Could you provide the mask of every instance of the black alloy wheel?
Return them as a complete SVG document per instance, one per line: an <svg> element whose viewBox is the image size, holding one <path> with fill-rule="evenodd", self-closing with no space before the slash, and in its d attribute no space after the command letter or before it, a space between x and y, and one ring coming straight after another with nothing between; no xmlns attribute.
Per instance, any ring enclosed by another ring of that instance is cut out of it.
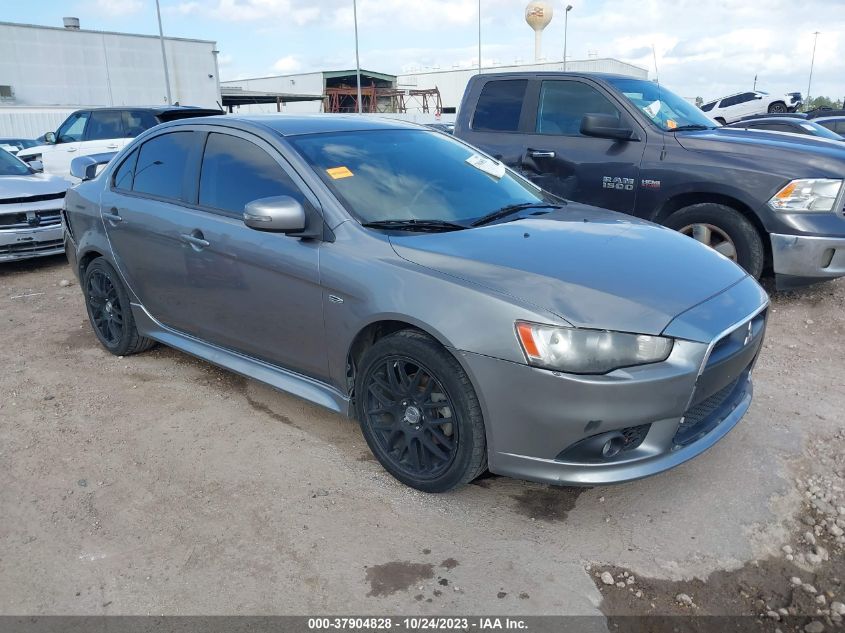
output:
<svg viewBox="0 0 845 633"><path fill-rule="evenodd" d="M447 392L431 372L417 361L401 356L391 356L370 369L366 382L365 407L368 425L374 432L376 440L395 467L413 478L433 479L443 474L454 461L459 440L459 428L452 418L454 406Z"/></svg>
<svg viewBox="0 0 845 633"><path fill-rule="evenodd" d="M123 335L124 314L119 300L115 286L110 277L102 270L98 269L93 271L88 277L86 287L86 292L92 323L100 339L109 347L118 346Z"/></svg>

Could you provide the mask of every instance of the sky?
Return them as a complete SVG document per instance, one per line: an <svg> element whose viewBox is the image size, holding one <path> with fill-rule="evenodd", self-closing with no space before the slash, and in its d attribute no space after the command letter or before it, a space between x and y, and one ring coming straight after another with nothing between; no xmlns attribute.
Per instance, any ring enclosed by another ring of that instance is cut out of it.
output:
<svg viewBox="0 0 845 633"><path fill-rule="evenodd" d="M806 96L815 31L819 31L811 91L814 96L845 97L845 0L670 0L567 0L573 7L569 14L567 58L614 57L648 69L653 79L657 67L661 84L686 97L710 99L753 88L756 74L758 89L776 93L799 91ZM160 0L165 35L212 40L218 42L221 80L309 71L355 68L352 0ZM477 64L479 0L358 0L359 41L361 66L369 70L395 74L416 69L466 67ZM155 0L0 0L0 21L61 26L63 16L78 16L84 29L157 34ZM533 61L534 34L524 20L525 0L481 0L482 63L486 65ZM543 56L549 61L563 59L565 1L551 1L555 15L543 35Z"/></svg>

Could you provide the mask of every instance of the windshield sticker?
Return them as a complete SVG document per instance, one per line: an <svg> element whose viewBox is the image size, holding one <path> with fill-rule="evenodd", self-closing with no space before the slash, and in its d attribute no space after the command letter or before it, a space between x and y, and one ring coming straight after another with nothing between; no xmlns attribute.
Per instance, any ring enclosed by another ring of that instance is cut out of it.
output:
<svg viewBox="0 0 845 633"><path fill-rule="evenodd" d="M333 179L341 179L351 177L354 175L348 167L344 166L335 167L326 169L327 174Z"/></svg>
<svg viewBox="0 0 845 633"><path fill-rule="evenodd" d="M497 179L501 178L506 174L506 169L504 164L477 154L474 154L465 160L469 164L483 172Z"/></svg>
<svg viewBox="0 0 845 633"><path fill-rule="evenodd" d="M653 118L659 113L661 106L661 101L657 100L642 108L649 116Z"/></svg>
<svg viewBox="0 0 845 633"><path fill-rule="evenodd" d="M672 119L668 119L666 122L667 127L670 129L674 129L678 127L677 123L676 121Z"/></svg>

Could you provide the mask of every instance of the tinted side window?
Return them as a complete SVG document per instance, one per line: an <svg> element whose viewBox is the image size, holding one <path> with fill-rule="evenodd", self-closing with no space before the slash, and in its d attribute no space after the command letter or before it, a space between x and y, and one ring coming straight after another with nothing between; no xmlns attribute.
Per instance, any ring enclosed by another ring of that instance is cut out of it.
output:
<svg viewBox="0 0 845 633"><path fill-rule="evenodd" d="M121 111L112 111L92 111L85 135L86 140L118 139L124 136Z"/></svg>
<svg viewBox="0 0 845 633"><path fill-rule="evenodd" d="M89 112L78 112L71 115L61 126L56 135L58 143L64 143L80 141L82 137L89 116Z"/></svg>
<svg viewBox="0 0 845 633"><path fill-rule="evenodd" d="M608 99L592 86L575 81L543 81L541 89L537 117L536 132L540 134L554 134L570 136L580 136L580 127L583 116L588 113L607 114L620 117L619 111Z"/></svg>
<svg viewBox="0 0 845 633"><path fill-rule="evenodd" d="M473 118L472 126L473 130L484 131L506 131L513 132L518 131L523 102L527 87L527 80L503 80L499 81L490 81L485 84L480 95Z"/></svg>
<svg viewBox="0 0 845 633"><path fill-rule="evenodd" d="M247 203L257 199L268 197L286 195L302 200L303 196L298 188L275 160L265 151L253 143L237 137L212 132L207 139L201 171L199 194L199 205L224 210L240 215Z"/></svg>
<svg viewBox="0 0 845 633"><path fill-rule="evenodd" d="M154 115L148 111L136 110L130 110L122 112L124 132L126 137L133 138L137 136L142 132L158 124L158 121Z"/></svg>
<svg viewBox="0 0 845 633"><path fill-rule="evenodd" d="M115 172L113 179L113 185L115 189L131 191L134 177L135 167L139 151L136 149L127 157Z"/></svg>
<svg viewBox="0 0 845 633"><path fill-rule="evenodd" d="M702 105L701 110L706 112L711 111L716 104L718 102L712 102Z"/></svg>
<svg viewBox="0 0 845 633"><path fill-rule="evenodd" d="M735 104L745 103L754 100L756 94L752 93L744 93L735 97Z"/></svg>
<svg viewBox="0 0 845 633"><path fill-rule="evenodd" d="M158 136L144 143L140 149L134 176L133 191L165 198L180 199L182 195L185 171L195 136L194 132L174 132Z"/></svg>

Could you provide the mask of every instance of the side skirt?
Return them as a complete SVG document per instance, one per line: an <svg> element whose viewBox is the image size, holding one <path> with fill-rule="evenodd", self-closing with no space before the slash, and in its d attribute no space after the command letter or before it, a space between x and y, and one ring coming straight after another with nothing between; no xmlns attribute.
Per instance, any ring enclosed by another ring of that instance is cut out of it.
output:
<svg viewBox="0 0 845 633"><path fill-rule="evenodd" d="M148 313L141 304L131 303L132 311L139 332L144 336L151 338L163 344L204 360L233 372L265 383L279 390L299 397L346 416L353 416L350 398L336 389L319 381L233 351L219 347L165 326Z"/></svg>

